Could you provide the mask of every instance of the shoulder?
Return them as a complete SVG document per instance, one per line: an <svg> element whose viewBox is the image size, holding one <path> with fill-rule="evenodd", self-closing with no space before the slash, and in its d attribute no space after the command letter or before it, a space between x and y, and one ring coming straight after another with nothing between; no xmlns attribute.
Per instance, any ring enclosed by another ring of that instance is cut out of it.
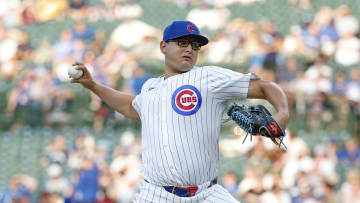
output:
<svg viewBox="0 0 360 203"><path fill-rule="evenodd" d="M151 88L149 87L153 87L155 86L161 81L161 77L156 77L158 78L151 78L149 79L143 84L142 89L141 91L143 92L145 90Z"/></svg>
<svg viewBox="0 0 360 203"><path fill-rule="evenodd" d="M201 69L206 72L208 76L215 77L222 77L220 78L227 77L231 77L229 78L238 77L254 77L251 73L247 73L247 74L236 71L230 69L217 66L204 66L198 68Z"/></svg>

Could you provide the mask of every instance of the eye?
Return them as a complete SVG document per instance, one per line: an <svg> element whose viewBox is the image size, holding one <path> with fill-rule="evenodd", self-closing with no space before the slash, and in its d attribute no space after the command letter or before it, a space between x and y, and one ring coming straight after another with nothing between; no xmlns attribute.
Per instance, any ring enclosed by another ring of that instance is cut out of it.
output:
<svg viewBox="0 0 360 203"><path fill-rule="evenodd" d="M188 41L184 40L179 40L178 43L179 46L183 47L187 47L189 43Z"/></svg>
<svg viewBox="0 0 360 203"><path fill-rule="evenodd" d="M195 50L199 50L200 48L200 43L198 42L192 42L191 44L193 49Z"/></svg>

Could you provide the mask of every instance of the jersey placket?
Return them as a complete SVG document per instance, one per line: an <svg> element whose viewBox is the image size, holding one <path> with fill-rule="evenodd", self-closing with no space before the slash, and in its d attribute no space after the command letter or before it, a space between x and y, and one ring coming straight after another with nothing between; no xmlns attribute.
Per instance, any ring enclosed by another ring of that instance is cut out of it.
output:
<svg viewBox="0 0 360 203"><path fill-rule="evenodd" d="M167 126L167 116L166 116L168 108L167 107L167 82L169 82L169 79L165 80L164 80L162 85L161 106L161 111L162 115L161 120L162 118L162 124L163 142L165 154L168 158L169 159L170 159L168 164L170 169L174 174L175 172L174 162L172 159L171 152L169 146L169 142L168 138L169 138Z"/></svg>

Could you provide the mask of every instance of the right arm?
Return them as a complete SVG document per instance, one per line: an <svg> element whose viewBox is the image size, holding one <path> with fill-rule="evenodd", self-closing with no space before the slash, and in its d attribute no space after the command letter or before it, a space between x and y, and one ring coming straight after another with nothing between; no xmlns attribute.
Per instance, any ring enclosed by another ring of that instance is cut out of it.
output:
<svg viewBox="0 0 360 203"><path fill-rule="evenodd" d="M90 90L99 97L107 104L113 109L120 113L126 117L136 120L141 120L138 114L132 105L132 102L136 96L121 92L113 89L100 84L94 81L93 80L89 72L83 63L76 62L72 65L77 65L79 70L80 68L83 72L83 76L78 79L72 79L70 83L79 83Z"/></svg>

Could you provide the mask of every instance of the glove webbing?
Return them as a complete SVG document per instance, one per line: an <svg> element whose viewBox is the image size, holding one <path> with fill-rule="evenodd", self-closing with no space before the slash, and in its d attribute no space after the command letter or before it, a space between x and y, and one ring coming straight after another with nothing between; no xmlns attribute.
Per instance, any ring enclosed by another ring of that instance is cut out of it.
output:
<svg viewBox="0 0 360 203"><path fill-rule="evenodd" d="M251 137L250 138L252 142L252 135L255 134L252 127L254 124L254 122L248 118L251 116L247 114L249 113L245 110L244 104L243 106L237 106L235 103L230 109L229 111L231 119L235 121L239 126L240 127L246 132L246 136L242 143L243 145L247 137L250 132ZM242 110L243 112L241 113L238 111ZM245 112L247 115L246 117L244 114ZM237 107L238 107L237 109L233 109ZM239 107L241 109L238 109Z"/></svg>

